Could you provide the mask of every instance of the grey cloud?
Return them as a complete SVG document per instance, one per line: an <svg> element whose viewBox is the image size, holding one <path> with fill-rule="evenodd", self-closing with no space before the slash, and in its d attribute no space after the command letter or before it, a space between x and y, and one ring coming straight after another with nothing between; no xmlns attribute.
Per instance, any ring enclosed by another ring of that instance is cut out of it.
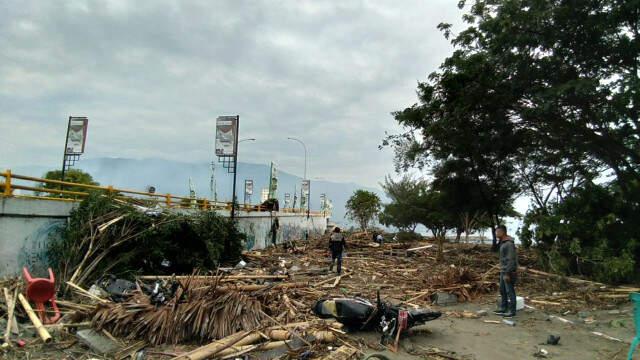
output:
<svg viewBox="0 0 640 360"><path fill-rule="evenodd" d="M0 167L22 164L58 165L68 115L86 115L91 119L86 157L162 158L205 162L210 160L214 119L219 114L241 114L241 137L258 137L257 143L243 144L242 161L259 162L278 161L282 169L300 174L302 161L299 145L286 140L287 135L305 139L311 154L311 175L374 185L393 169L391 152L376 150L385 132L398 129L389 113L415 102L415 82L434 70L451 49L435 27L441 21L459 24L460 12L450 0L416 1L379 1L262 1L135 1L5 2L0 5L0 104Z"/></svg>

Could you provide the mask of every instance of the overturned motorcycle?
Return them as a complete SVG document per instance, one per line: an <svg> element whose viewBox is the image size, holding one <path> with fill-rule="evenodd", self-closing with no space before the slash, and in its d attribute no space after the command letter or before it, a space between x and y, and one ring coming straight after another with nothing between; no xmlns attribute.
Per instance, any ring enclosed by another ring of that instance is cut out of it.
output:
<svg viewBox="0 0 640 360"><path fill-rule="evenodd" d="M437 319L441 316L441 312L428 309L407 309L382 301L378 291L376 304L360 297L343 297L325 298L318 300L314 306L314 313L321 318L334 318L339 322L345 325L349 331L366 330L375 330L381 332L381 343L385 345L395 340L396 347L401 332L414 326L423 324L429 321Z"/></svg>

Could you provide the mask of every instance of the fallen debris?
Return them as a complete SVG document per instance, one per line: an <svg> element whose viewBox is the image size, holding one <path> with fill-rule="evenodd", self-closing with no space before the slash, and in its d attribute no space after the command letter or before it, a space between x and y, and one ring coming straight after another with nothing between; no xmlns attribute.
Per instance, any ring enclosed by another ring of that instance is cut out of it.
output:
<svg viewBox="0 0 640 360"><path fill-rule="evenodd" d="M328 355L322 358L322 360L346 360L355 359L358 353L357 349L343 345L336 350L332 352Z"/></svg>
<svg viewBox="0 0 640 360"><path fill-rule="evenodd" d="M558 345L560 340L560 336L558 336L550 334L547 339L547 342L545 342L549 345Z"/></svg>
<svg viewBox="0 0 640 360"><path fill-rule="evenodd" d="M15 299L9 292L8 288L3 288L3 291L8 310L7 313L7 323L6 330L4 336L4 340L6 344L11 344L11 331L14 324L17 324L14 314L14 311L16 303Z"/></svg>
<svg viewBox="0 0 640 360"><path fill-rule="evenodd" d="M263 319L260 302L237 291L228 290L220 291L215 286L204 288L192 288L190 284L162 306L153 305L150 296L138 291L129 300L119 303L100 303L92 317L92 324L98 330L107 329L116 336L121 336L127 339L145 339L151 344L176 344L187 341L203 342L226 337L242 329L249 329L259 327Z"/></svg>
<svg viewBox="0 0 640 360"><path fill-rule="evenodd" d="M629 342L616 338L600 332L596 332L594 331L590 333L592 334L612 341L619 342L629 344Z"/></svg>
<svg viewBox="0 0 640 360"><path fill-rule="evenodd" d="M48 331L44 327L42 323L38 317L35 313L26 299L22 294L18 294L18 299L28 316L35 328L40 338L46 343L51 342L52 338Z"/></svg>
<svg viewBox="0 0 640 360"><path fill-rule="evenodd" d="M113 340L106 336L91 329L84 329L76 332L76 336L80 342L84 344L90 348L94 352L101 355L117 353L119 349L119 345Z"/></svg>

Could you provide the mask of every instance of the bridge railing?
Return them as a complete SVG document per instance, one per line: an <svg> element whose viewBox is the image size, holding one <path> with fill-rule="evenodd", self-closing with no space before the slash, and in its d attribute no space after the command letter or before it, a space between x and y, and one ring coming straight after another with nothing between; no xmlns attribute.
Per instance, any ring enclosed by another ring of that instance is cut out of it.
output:
<svg viewBox="0 0 640 360"><path fill-rule="evenodd" d="M84 184L58 180L40 178L22 175L14 174L9 170L0 173L0 196L53 200L58 201L80 201L93 192L100 192L137 205L146 206L158 206L166 208L198 208L208 210L231 210L232 203L228 202L215 202L205 198L193 198L173 195L169 193L162 194L116 188L112 186L104 186ZM269 209L260 205L236 204L236 209L249 212L256 211L269 211ZM288 213L308 213L302 209L280 209L280 211ZM310 211L309 215L322 215L322 212ZM45 183L54 186L45 187ZM74 189L65 191L65 187ZM31 194L22 194L23 190ZM17 194L15 190L21 190Z"/></svg>

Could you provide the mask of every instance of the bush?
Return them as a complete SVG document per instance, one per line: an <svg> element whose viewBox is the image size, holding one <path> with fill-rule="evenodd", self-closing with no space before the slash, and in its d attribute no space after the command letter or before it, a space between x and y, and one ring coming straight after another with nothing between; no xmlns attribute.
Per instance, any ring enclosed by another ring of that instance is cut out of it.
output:
<svg viewBox="0 0 640 360"><path fill-rule="evenodd" d="M127 278L139 273L156 274L191 273L195 268L206 269L214 269L221 263L233 263L239 259L245 235L239 233L231 220L220 216L212 211L204 211L193 214L177 214L166 212L158 216L149 216L132 207L100 194L92 194L71 212L69 224L50 239L47 250L47 255L51 265L63 280L69 280L78 267L86 274L78 277L79 283L89 283L108 273ZM97 231L98 227L118 217L123 217L101 231ZM89 249L92 237L93 241L90 254ZM225 241L229 243L225 252Z"/></svg>
<svg viewBox="0 0 640 360"><path fill-rule="evenodd" d="M607 184L601 185L591 184L566 198L559 204L555 204L546 209L527 212L520 235L524 244L532 244L540 253L539 259L545 268L559 273L584 275L603 282L614 283L627 282L636 280L640 254L640 228L635 224L640 215L637 203L623 196L616 184Z"/></svg>
<svg viewBox="0 0 640 360"><path fill-rule="evenodd" d="M422 240L422 236L419 234L415 232L411 231L401 231L396 234L396 237L397 241L402 242L410 242Z"/></svg>

